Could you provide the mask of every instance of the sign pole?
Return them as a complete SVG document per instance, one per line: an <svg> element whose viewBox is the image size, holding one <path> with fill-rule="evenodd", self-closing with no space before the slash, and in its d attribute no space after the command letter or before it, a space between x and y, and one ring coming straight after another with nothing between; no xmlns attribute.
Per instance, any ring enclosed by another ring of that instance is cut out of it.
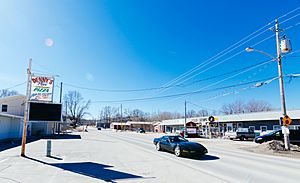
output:
<svg viewBox="0 0 300 183"><path fill-rule="evenodd" d="M30 92L31 74L31 70L32 60L30 57L29 62L29 66L27 70L28 77L27 82L27 88L26 92L25 107L24 114L23 131L22 141L21 156L24 157L25 157L25 148L27 132L27 125L29 109L29 102L28 104Z"/></svg>

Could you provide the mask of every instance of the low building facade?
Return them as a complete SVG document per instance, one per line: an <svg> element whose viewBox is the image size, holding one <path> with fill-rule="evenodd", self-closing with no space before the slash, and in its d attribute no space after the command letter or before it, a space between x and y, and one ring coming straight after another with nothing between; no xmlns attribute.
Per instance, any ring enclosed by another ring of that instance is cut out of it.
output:
<svg viewBox="0 0 300 183"><path fill-rule="evenodd" d="M3 98L0 99L0 139L21 138L23 133L23 121L25 105L25 99L26 99L24 95L17 95L15 96L11 96ZM42 121L44 122L38 121L40 122L29 121L27 124L27 136L49 135L54 133L54 123L52 122Z"/></svg>
<svg viewBox="0 0 300 183"><path fill-rule="evenodd" d="M253 129L257 133L266 133L271 131L276 130L281 128L280 121L280 116L282 116L281 111L270 111L266 112L246 113L241 114L229 115L218 115L214 116L215 120L214 122L208 122L208 116L204 117L187 118L185 122L192 122L196 123L199 128L198 131L199 136L207 137L209 136L222 137L226 131L235 131L239 128L249 128ZM163 120L160 124L166 133L180 133L184 128L185 118L180 119ZM300 129L300 110L291 110L287 112L289 116L293 121L289 128L292 129Z"/></svg>

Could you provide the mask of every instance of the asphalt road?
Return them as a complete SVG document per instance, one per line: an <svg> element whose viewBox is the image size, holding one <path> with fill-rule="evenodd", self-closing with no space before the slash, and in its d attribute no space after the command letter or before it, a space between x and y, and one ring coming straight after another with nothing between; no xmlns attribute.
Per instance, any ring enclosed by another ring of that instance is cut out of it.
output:
<svg viewBox="0 0 300 183"><path fill-rule="evenodd" d="M10 183L11 182L33 183L40 182L50 183L63 182L70 182L74 183L81 182L131 182L135 183L144 182L164 183L189 182L282 182L300 182L300 161L296 159L266 155L262 155L256 154L239 149L239 147L246 146L253 146L253 142L236 142L220 140L200 140L209 150L208 155L200 159L180 158L170 153L156 151L152 141L154 137L159 136L159 134L141 134L130 132L98 131L90 127L89 132L76 133L78 138L62 139L52 140L52 157L45 157L45 152L46 140L41 140L33 142L27 145L26 150L27 158L19 157L20 147L17 147L0 152L0 182Z"/></svg>
<svg viewBox="0 0 300 183"><path fill-rule="evenodd" d="M131 134L119 132L120 133L115 132L114 134L108 133L102 133L106 135L124 142L136 147L138 151L144 151L150 154L154 154L159 158L163 160L173 162L176 164L173 169L187 169L197 175L189 180L192 182L197 182L202 181L206 178L221 182L290 182L288 183L296 182L300 182L300 176L299 172L300 168L300 161L295 159L275 156L256 154L239 149L238 147L256 145L251 142L230 142L222 140L219 141L203 140L203 144L208 148L209 152L207 156L199 159L179 158L170 153L158 152L154 152L154 146L152 143L153 135L148 135L131 133ZM173 177L177 175L177 172L166 172L165 176ZM184 178L189 177L190 174L184 174L178 173Z"/></svg>

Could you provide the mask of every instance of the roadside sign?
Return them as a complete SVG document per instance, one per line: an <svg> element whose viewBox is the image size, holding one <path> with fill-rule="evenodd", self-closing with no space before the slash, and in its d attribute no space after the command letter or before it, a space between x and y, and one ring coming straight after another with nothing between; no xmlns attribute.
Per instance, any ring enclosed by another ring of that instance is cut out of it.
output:
<svg viewBox="0 0 300 183"><path fill-rule="evenodd" d="M195 128L186 128L187 134L196 134L197 133L197 129Z"/></svg>
<svg viewBox="0 0 300 183"><path fill-rule="evenodd" d="M282 119L283 125L286 126L290 125L292 122L291 118L287 115L285 115Z"/></svg>
<svg viewBox="0 0 300 183"><path fill-rule="evenodd" d="M32 76L31 79L31 86L30 101L41 101L52 102L53 100L53 93L54 79L53 77L37 76Z"/></svg>
<svg viewBox="0 0 300 183"><path fill-rule="evenodd" d="M212 116L209 116L208 119L209 122L214 122L215 120L216 119Z"/></svg>
<svg viewBox="0 0 300 183"><path fill-rule="evenodd" d="M286 135L290 134L290 132L288 128L289 127L283 126L282 126L281 130L282 128L282 134Z"/></svg>

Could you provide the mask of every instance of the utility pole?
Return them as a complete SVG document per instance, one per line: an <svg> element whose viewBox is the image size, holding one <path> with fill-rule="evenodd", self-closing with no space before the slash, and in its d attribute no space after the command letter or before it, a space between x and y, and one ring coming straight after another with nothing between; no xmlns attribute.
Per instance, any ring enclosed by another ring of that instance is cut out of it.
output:
<svg viewBox="0 0 300 183"><path fill-rule="evenodd" d="M283 79L282 64L281 54L280 43L280 36L279 32L281 31L279 28L279 23L277 19L276 18L275 25L276 40L277 54L278 69L279 79L280 94L281 100L281 108L283 117L287 115L286 108L285 98L284 89ZM286 150L290 150L289 135L288 133L284 133L284 140L285 148ZM287 127L283 125L282 128L287 128ZM282 125L281 123L280 125ZM284 131L286 131L285 129Z"/></svg>
<svg viewBox="0 0 300 183"><path fill-rule="evenodd" d="M61 82L60 85L60 101L59 99L60 103L62 103L62 96L63 86L63 82Z"/></svg>
<svg viewBox="0 0 300 183"><path fill-rule="evenodd" d="M122 103L120 107L121 107L121 125L123 120L122 116ZM125 128L123 124L123 130Z"/></svg>
<svg viewBox="0 0 300 183"><path fill-rule="evenodd" d="M25 98L25 102L24 116L23 129L23 133L22 140L21 155L23 157L25 157L25 149L27 133L27 123L29 115L29 102L31 86L31 70L32 60L30 57L29 61L29 65L27 71L28 78L27 79L26 100Z"/></svg>
<svg viewBox="0 0 300 183"><path fill-rule="evenodd" d="M184 136L185 138L187 134L186 127L187 116L186 109L186 99L185 101L185 108L184 119L185 117L184 122Z"/></svg>
<svg viewBox="0 0 300 183"><path fill-rule="evenodd" d="M59 99L60 103L61 105L62 103L62 96L63 86L63 82L61 82L60 85L60 101ZM61 123L62 122L58 123L58 134L60 134Z"/></svg>

